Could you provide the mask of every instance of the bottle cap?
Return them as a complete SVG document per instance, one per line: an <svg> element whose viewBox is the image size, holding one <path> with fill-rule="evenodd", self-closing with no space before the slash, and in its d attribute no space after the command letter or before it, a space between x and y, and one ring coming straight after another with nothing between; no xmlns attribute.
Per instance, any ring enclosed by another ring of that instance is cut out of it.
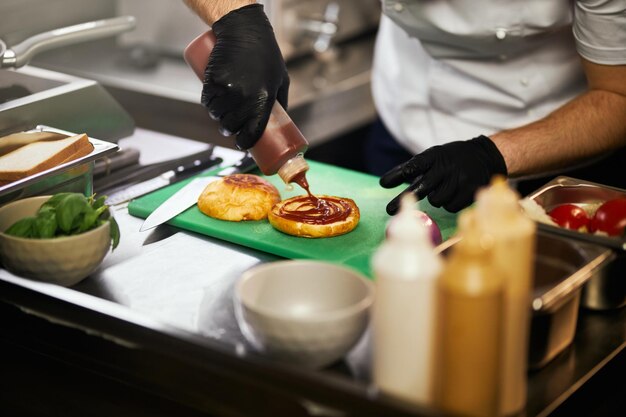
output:
<svg viewBox="0 0 626 417"><path fill-rule="evenodd" d="M304 160L303 154L299 153L294 157L290 159L281 167L279 169L277 173L284 182L286 184L291 183L296 176L309 170L309 166L305 159Z"/></svg>
<svg viewBox="0 0 626 417"><path fill-rule="evenodd" d="M386 233L387 237L378 250L373 258L373 267L378 275L383 275L389 279L410 281L421 280L429 280L437 278L441 271L442 263L439 255L434 249L429 230L425 224L418 208L415 196L411 193L407 193L402 196L399 212L388 223Z"/></svg>
<svg viewBox="0 0 626 417"><path fill-rule="evenodd" d="M489 186L482 189L477 192L476 201L476 207L481 216L489 217L494 216L498 216L506 214L517 214L520 210L519 201L520 195L509 186L503 176L495 176L492 180Z"/></svg>

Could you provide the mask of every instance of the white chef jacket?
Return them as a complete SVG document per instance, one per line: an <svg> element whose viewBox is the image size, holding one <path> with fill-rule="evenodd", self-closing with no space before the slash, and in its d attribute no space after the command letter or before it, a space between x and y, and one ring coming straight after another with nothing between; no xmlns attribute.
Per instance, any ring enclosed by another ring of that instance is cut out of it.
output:
<svg viewBox="0 0 626 417"><path fill-rule="evenodd" d="M434 145L471 138L483 134L488 135L503 129L517 127L541 118L585 90L586 85L579 54L592 62L611 65L626 64L626 0L382 0L383 11L374 54L372 89L375 104L381 118L396 140L414 154Z"/></svg>

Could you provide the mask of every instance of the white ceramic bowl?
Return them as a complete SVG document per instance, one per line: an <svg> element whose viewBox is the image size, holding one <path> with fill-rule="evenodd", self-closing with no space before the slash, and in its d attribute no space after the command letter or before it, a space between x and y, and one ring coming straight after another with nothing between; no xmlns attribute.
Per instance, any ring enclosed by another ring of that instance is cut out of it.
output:
<svg viewBox="0 0 626 417"><path fill-rule="evenodd" d="M11 236L2 233L18 220L30 216L34 216L39 208L51 196L37 196L15 201L0 208L0 254L4 267L17 275L66 286L74 285L86 277L97 268L108 252L111 245L110 232L110 223L108 222L97 228L78 235L48 239L30 239Z"/></svg>
<svg viewBox="0 0 626 417"><path fill-rule="evenodd" d="M291 261L274 262L256 266L244 273L236 286L234 296L237 321L246 339L258 350L270 357L309 368L321 368L338 360L348 353L360 338L366 329L373 300L373 284L360 274L350 269L336 265L317 261Z"/></svg>

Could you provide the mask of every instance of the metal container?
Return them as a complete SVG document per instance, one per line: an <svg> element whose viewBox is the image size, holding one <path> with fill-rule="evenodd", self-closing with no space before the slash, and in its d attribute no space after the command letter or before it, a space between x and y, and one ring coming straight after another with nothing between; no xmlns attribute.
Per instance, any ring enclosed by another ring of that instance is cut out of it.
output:
<svg viewBox="0 0 626 417"><path fill-rule="evenodd" d="M535 246L533 292L529 307L532 312L529 339L528 364L529 369L537 369L543 367L572 343L575 333L581 297L582 287L614 258L614 254L610 249L538 231ZM445 257L460 238L456 237L448 240L437 248Z"/></svg>
<svg viewBox="0 0 626 417"><path fill-rule="evenodd" d="M94 148L90 154L16 181L0 186L0 205L19 199L32 196L50 194L64 191L79 192L89 196L93 191L93 172L95 160L118 151L118 145L90 137L89 140ZM73 133L43 125L39 125L34 129L22 133L26 135L33 134L38 140L45 136L47 140L60 139L76 135ZM2 145L5 137L0 137L0 149Z"/></svg>
<svg viewBox="0 0 626 417"><path fill-rule="evenodd" d="M585 286L582 295L581 303L584 307L596 310L605 310L619 308L626 305L626 280L623 276L626 272L626 237L615 237L603 236L571 230L541 223L538 224L539 229L551 233L574 239L605 248L611 249L614 253L614 260L593 276ZM626 196L626 190L564 176L560 176L549 182L527 197L539 204L547 212L559 205L569 203L585 208L592 205L597 206L607 200Z"/></svg>

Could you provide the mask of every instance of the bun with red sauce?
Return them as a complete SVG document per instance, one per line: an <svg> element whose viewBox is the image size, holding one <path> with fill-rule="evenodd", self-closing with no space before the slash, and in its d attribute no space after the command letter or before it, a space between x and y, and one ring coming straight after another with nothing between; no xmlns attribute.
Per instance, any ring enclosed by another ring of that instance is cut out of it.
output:
<svg viewBox="0 0 626 417"><path fill-rule="evenodd" d="M306 196L299 196L284 200L274 205L268 215L268 220L273 227L282 232L293 236L313 238L322 238L340 235L350 232L356 227L360 219L360 210L352 199L323 195L319 195L313 198Z"/></svg>

